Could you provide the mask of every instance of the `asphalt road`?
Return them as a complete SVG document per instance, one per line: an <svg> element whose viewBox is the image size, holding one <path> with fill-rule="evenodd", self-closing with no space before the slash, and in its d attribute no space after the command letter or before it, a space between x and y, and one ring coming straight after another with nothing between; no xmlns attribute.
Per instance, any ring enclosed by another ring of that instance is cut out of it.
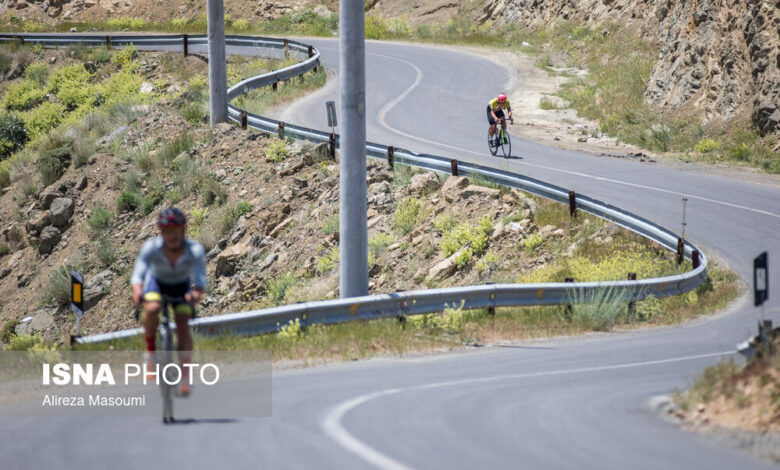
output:
<svg viewBox="0 0 780 470"><path fill-rule="evenodd" d="M686 386L702 368L732 354L735 344L753 334L758 313L745 301L727 312L682 326L527 343L519 346L402 359L390 358L276 373L273 379L273 417L220 422L203 421L163 428L158 419L0 418L0 469L182 467L189 468L562 468L673 468L698 469L772 468L771 464L660 420L647 406L649 398ZM604 200L675 229L680 226L682 196L689 198L687 234L695 243L726 261L746 279L751 273L751 259L762 250L770 250L770 293L779 292L780 188L653 165L557 150L513 139L515 158L506 160L488 156L485 143L484 103L511 79L504 68L484 58L437 48L381 43L368 43L368 136L371 141L472 161L526 174ZM292 122L325 130L324 100L336 98L333 84L297 103L283 114ZM336 68L338 60L335 40L313 40L329 67ZM780 320L776 299L766 309L776 322ZM241 398L240 383L231 399Z"/></svg>

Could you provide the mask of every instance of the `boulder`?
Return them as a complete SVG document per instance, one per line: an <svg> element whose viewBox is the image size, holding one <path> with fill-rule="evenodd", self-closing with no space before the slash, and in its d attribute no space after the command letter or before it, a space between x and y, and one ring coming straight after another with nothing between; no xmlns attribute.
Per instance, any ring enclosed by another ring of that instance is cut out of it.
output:
<svg viewBox="0 0 780 470"><path fill-rule="evenodd" d="M216 259L216 276L230 276L234 274L239 264L249 255L250 247L246 244L239 244L230 247L221 252Z"/></svg>
<svg viewBox="0 0 780 470"><path fill-rule="evenodd" d="M48 212L37 210L32 210L29 215L29 219L26 224L26 228L27 232L34 236L38 236L45 227L50 224L50 220Z"/></svg>
<svg viewBox="0 0 780 470"><path fill-rule="evenodd" d="M450 176L444 183L441 189L445 193L452 190L457 189L464 189L469 186L469 181L467 177Z"/></svg>
<svg viewBox="0 0 780 470"><path fill-rule="evenodd" d="M39 208L42 210L48 210L55 199L65 197L59 190L59 186L51 185L41 192L39 199Z"/></svg>
<svg viewBox="0 0 780 470"><path fill-rule="evenodd" d="M391 193L392 189L389 183L385 181L374 183L369 186L368 191L370 193L386 194Z"/></svg>
<svg viewBox="0 0 780 470"><path fill-rule="evenodd" d="M74 204L73 200L69 198L56 198L52 203L50 209L50 219L52 223L57 226L67 226L73 214Z"/></svg>
<svg viewBox="0 0 780 470"><path fill-rule="evenodd" d="M59 243L61 239L61 235L60 230L53 226L46 226L41 233L39 240L38 250L40 254L47 254L51 252L55 246Z"/></svg>
<svg viewBox="0 0 780 470"><path fill-rule="evenodd" d="M411 178L409 186L409 191L412 193L421 193L425 194L437 190L440 185L439 180L436 174L431 172L416 175Z"/></svg>
<svg viewBox="0 0 780 470"><path fill-rule="evenodd" d="M432 267L428 272L425 280L431 281L440 279L449 276L457 269L457 265L455 261L460 252L460 249L459 251Z"/></svg>
<svg viewBox="0 0 780 470"><path fill-rule="evenodd" d="M110 292L110 286L116 275L109 269L107 269L90 278L85 282L84 289L84 305L85 309L89 309L95 305Z"/></svg>
<svg viewBox="0 0 780 470"><path fill-rule="evenodd" d="M461 197L466 198L475 195L483 195L487 197L494 198L498 198L500 194L500 190L476 185L468 185L461 193Z"/></svg>
<svg viewBox="0 0 780 470"><path fill-rule="evenodd" d="M6 238L9 244L14 251L18 251L24 249L28 243L27 236L24 229L20 223L12 223L9 227L6 233Z"/></svg>
<svg viewBox="0 0 780 470"><path fill-rule="evenodd" d="M44 332L51 328L54 324L54 315L58 309L54 308L51 308L40 309L34 313L32 321L29 324L29 333Z"/></svg>

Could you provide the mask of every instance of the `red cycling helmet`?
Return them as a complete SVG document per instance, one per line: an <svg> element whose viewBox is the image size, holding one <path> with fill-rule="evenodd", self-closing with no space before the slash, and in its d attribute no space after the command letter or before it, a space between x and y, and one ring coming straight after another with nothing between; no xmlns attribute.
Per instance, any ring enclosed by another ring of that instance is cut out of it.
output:
<svg viewBox="0 0 780 470"><path fill-rule="evenodd" d="M500 93L498 96L498 102L503 104L504 103L505 103L507 99L507 95L503 93Z"/></svg>
<svg viewBox="0 0 780 470"><path fill-rule="evenodd" d="M170 207L163 210L159 216L157 224L159 228L174 227L184 227L186 224L186 217L184 213L179 209L174 207Z"/></svg>

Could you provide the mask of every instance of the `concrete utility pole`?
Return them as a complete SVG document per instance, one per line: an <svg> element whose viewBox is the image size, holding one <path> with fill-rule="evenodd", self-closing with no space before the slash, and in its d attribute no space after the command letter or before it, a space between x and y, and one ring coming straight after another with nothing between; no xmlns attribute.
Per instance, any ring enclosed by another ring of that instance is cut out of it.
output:
<svg viewBox="0 0 780 470"><path fill-rule="evenodd" d="M340 36L340 109L342 129L340 141L340 298L368 295L367 240L367 209L366 170L365 71L364 0L341 0L339 8L340 20L339 30Z"/></svg>
<svg viewBox="0 0 780 470"><path fill-rule="evenodd" d="M226 56L223 0L207 0L208 53L209 75L210 126L213 128L216 124L228 121L227 92Z"/></svg>

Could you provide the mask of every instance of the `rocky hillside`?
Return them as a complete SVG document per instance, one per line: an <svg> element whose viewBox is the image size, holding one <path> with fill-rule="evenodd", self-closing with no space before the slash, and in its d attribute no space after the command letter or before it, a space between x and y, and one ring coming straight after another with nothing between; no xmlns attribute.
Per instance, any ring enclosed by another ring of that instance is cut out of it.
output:
<svg viewBox="0 0 780 470"><path fill-rule="evenodd" d="M660 53L644 94L649 102L668 109L682 110L705 117L705 121L752 120L762 132L771 133L780 131L780 11L777 3L758 0L720 2L712 0L687 1L658 0L650 2L635 0L579 0L575 1L489 0L484 5L479 21L495 21L533 27L548 25L560 20L582 21L589 24L616 23L634 28L646 38L658 44Z"/></svg>

